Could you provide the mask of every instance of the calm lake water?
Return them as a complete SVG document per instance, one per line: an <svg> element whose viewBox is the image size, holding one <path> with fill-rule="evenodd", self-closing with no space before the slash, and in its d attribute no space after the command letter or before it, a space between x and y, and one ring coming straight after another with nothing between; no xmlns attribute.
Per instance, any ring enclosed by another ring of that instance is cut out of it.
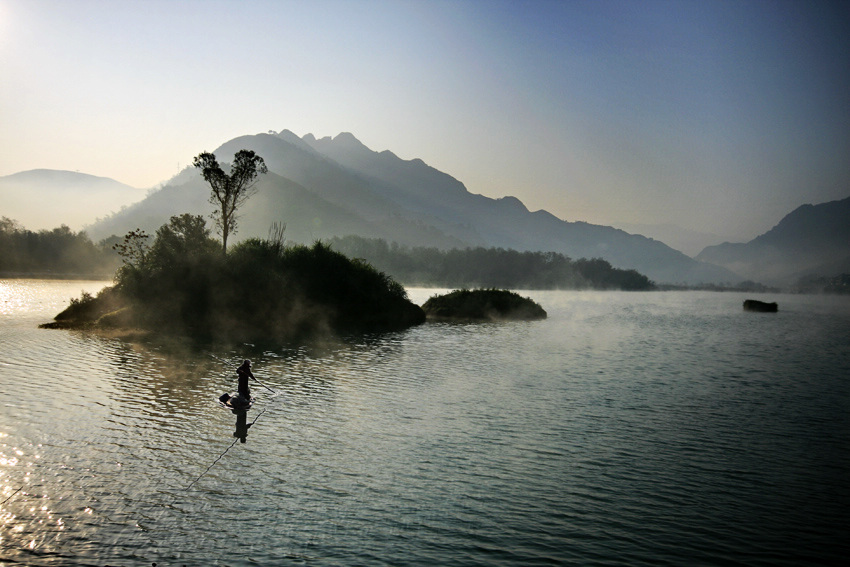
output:
<svg viewBox="0 0 850 567"><path fill-rule="evenodd" d="M0 280L0 382L4 391L0 421L0 564L129 566L290 565L827 565L850 556L850 298L780 295L756 298L779 301L779 314L744 313L740 307L745 295L730 293L527 292L550 313L545 322L493 324L427 324L405 331L307 347L243 345L225 350L187 344L132 343L85 333L37 329L83 290L98 291L105 282ZM235 368L243 358L252 358L256 376L277 393L257 386L245 444L234 436L237 416L217 406L217 396L235 388ZM411 289L411 299L421 304L434 290Z"/></svg>

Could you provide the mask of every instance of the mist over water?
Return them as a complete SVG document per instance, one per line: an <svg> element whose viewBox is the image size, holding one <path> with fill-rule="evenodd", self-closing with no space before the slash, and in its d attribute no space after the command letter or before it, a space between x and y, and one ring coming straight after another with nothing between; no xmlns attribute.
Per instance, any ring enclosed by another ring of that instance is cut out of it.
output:
<svg viewBox="0 0 850 567"><path fill-rule="evenodd" d="M526 292L550 313L546 321L509 324L427 324L399 333L359 337L308 347L249 345L223 350L188 344L132 343L81 333L37 329L83 290L94 292L105 283L0 280L0 382L5 393L0 421L0 539L3 560L29 565L268 565L548 565L568 563L610 565L824 565L850 554L845 536L850 506L850 346L850 303L846 298L783 295L761 298L779 301L779 314L743 313L743 295L727 293ZM235 437L236 416L216 405L218 394L236 389L235 368L246 357L253 360L256 376L277 393L256 385L245 444ZM410 298L420 304L436 291L413 289Z"/></svg>

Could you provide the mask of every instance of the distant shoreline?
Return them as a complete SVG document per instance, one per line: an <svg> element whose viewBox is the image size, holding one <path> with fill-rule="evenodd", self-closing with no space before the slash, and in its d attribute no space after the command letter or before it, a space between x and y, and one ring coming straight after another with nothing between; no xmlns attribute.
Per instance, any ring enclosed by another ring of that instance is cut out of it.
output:
<svg viewBox="0 0 850 567"><path fill-rule="evenodd" d="M36 272L4 272L0 271L0 279L35 279L58 280L78 280L101 281L112 281L114 274L68 273Z"/></svg>

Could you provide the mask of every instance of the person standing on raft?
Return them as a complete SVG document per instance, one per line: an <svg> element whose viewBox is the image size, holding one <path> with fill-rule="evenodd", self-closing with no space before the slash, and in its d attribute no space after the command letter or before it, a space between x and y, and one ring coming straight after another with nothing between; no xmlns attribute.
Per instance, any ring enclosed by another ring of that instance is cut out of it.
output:
<svg viewBox="0 0 850 567"><path fill-rule="evenodd" d="M238 380L238 394L246 400L251 400L249 384L249 379L257 380L251 372L251 360L245 359L242 364L242 365L237 368Z"/></svg>

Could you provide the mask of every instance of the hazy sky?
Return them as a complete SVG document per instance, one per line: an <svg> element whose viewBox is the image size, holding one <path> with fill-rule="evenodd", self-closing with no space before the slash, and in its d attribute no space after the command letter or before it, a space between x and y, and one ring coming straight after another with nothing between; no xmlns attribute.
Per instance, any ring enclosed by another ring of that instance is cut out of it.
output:
<svg viewBox="0 0 850 567"><path fill-rule="evenodd" d="M193 156L237 136L282 129L321 137L349 131L375 151L390 150L405 159L417 158L461 180L471 192L496 197L516 195L532 210L543 208L564 219L601 223L672 223L742 241L763 233L797 205L850 197L850 2L785 1L459 1L242 1L0 0L0 176L37 168L77 170L145 188L159 184L190 163Z"/></svg>

